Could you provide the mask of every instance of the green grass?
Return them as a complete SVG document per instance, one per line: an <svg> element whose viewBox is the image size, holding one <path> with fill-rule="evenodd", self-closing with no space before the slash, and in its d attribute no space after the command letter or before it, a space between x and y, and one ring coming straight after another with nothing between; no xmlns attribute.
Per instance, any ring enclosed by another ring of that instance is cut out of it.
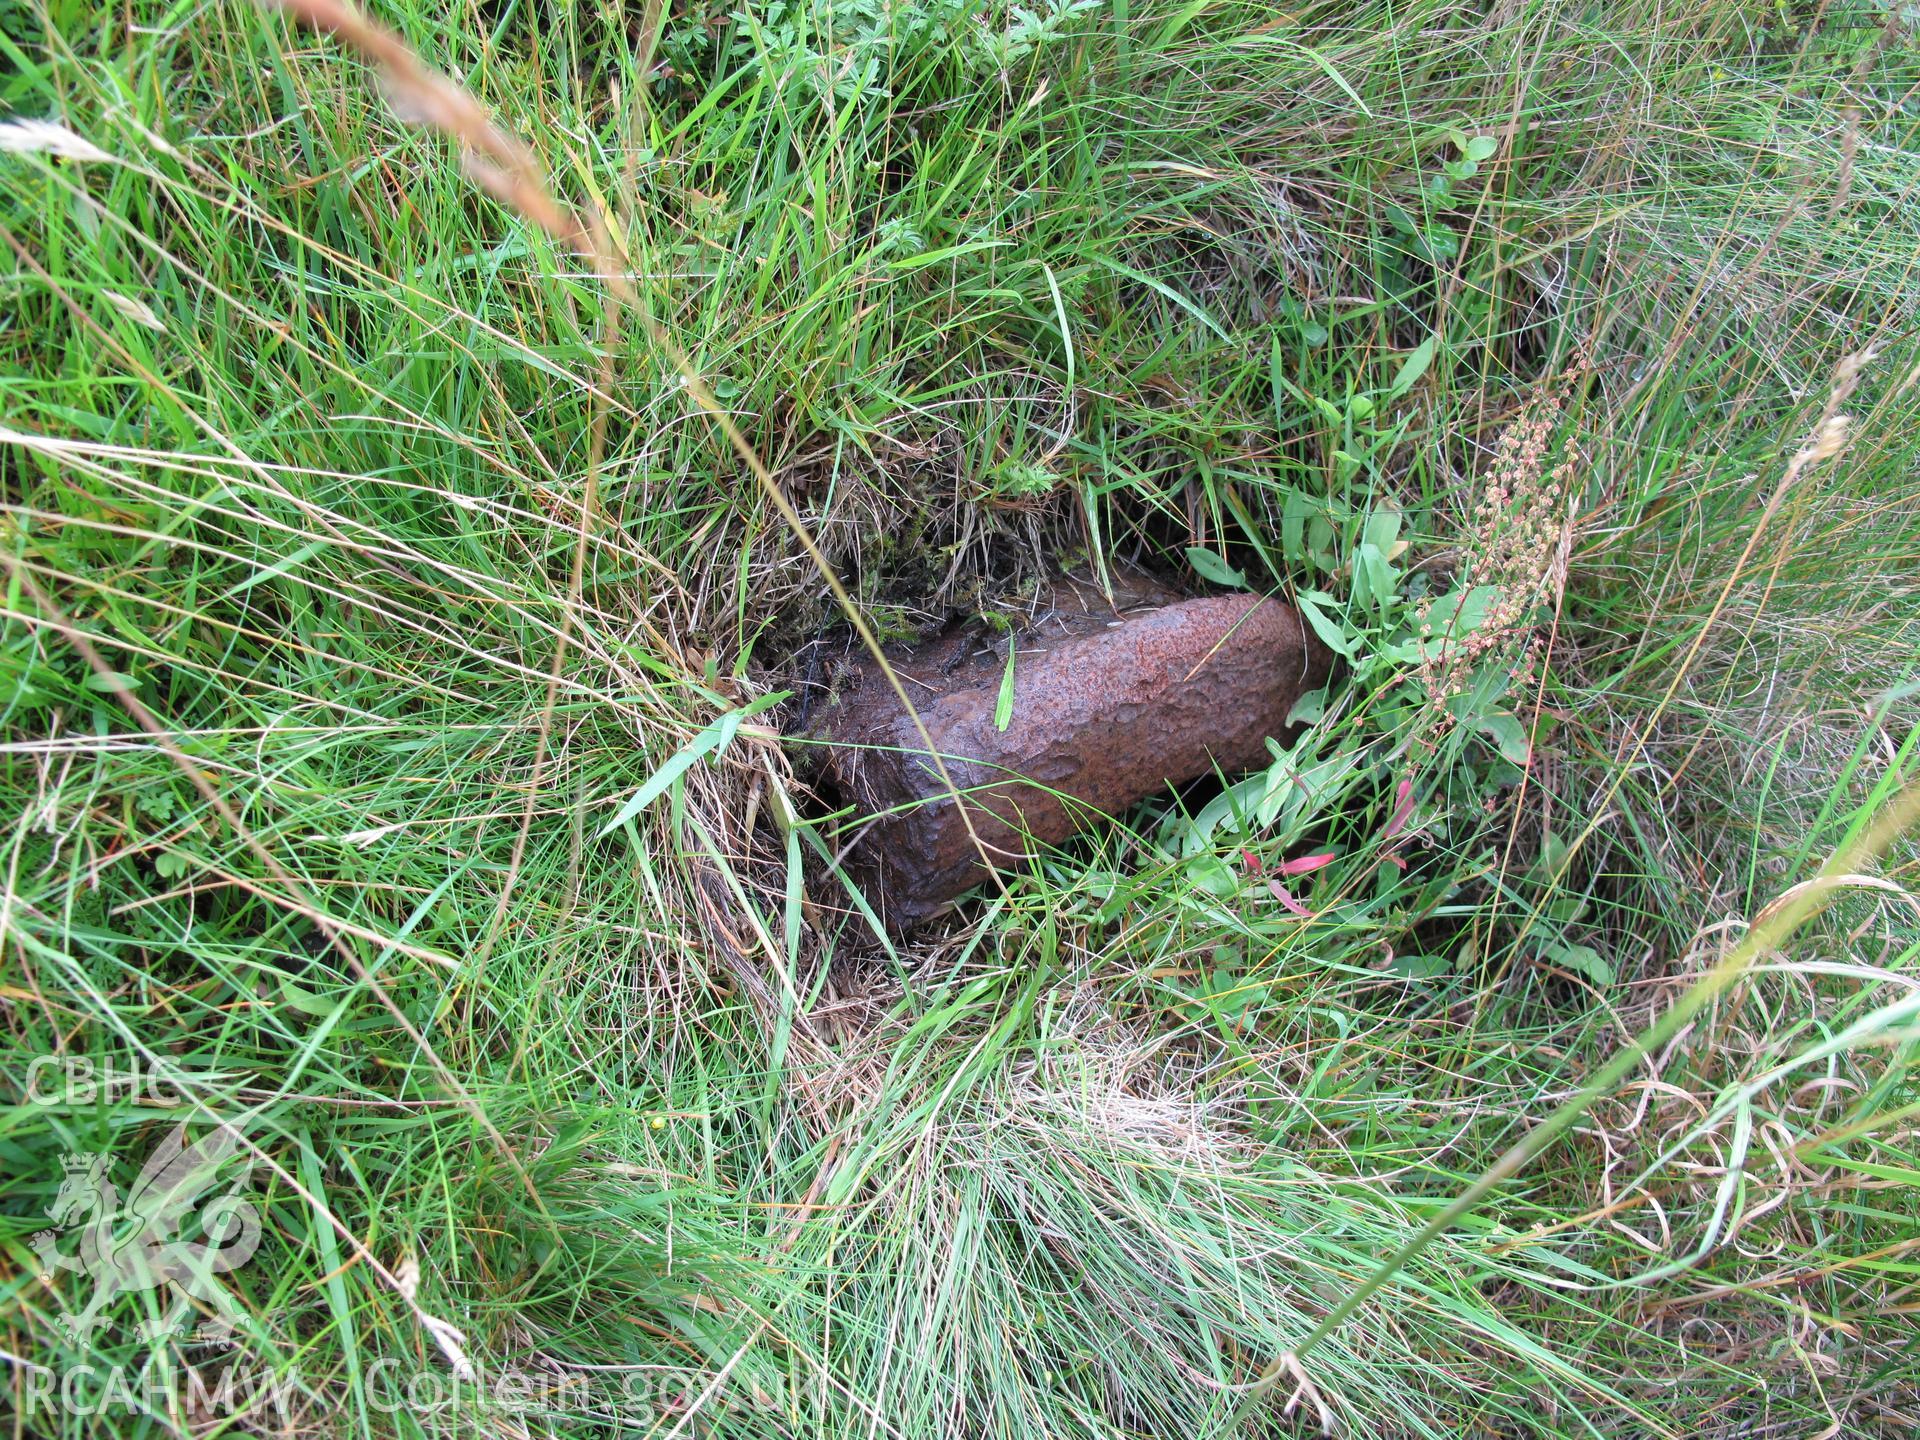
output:
<svg viewBox="0 0 1920 1440"><path fill-rule="evenodd" d="M377 12L531 147L554 194L604 209L635 303L470 178L442 135L404 123L356 54L245 4L0 4L0 116L56 119L106 159L0 151L0 731L7 827L0 907L0 1275L13 1433L1157 1435L1567 1435L1900 1434L1920 1416L1916 849L1898 838L1832 901L1306 1351L1281 1384L1249 1390L1360 1285L1913 784L1920 723L1919 103L1912 18L1875 7L1380 4L780 5L744 12L511 1ZM846 632L826 582L681 374L666 339L739 428L876 632L1015 603L1056 564L1134 565L1322 596L1355 655L1296 753L1316 798L1257 826L1169 795L904 944L876 939L818 860L844 833L756 701L801 688ZM242 1320L231 1351L142 1340L155 1292L124 1295L85 1343L59 1333L83 1276L43 1277L34 1249L71 1154L105 1154L121 1190L178 1120L245 1137L262 1248L221 1280ZM1565 556L1450 707L1411 682L1410 625L1499 539L1476 509L1496 441L1560 376ZM41 1056L160 1078L43 1103L27 1087ZM1848 359L1869 349L1839 452L1796 465ZM194 1400L187 1373L284 1381L287 1406ZM89 1418L118 1366L164 1373L151 1398ZM1281 909L1262 882L1287 857L1338 855L1290 884L1313 918ZM690 746L710 751L606 831Z"/></svg>

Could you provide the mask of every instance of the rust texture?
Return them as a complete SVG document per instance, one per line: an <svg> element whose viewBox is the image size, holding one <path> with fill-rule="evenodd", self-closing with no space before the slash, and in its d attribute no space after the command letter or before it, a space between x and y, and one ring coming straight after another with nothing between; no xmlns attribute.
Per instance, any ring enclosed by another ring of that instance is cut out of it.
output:
<svg viewBox="0 0 1920 1440"><path fill-rule="evenodd" d="M1008 640L968 630L890 658L967 805L975 833L997 867L1018 864L1039 844L1057 844L1088 823L1119 812L1161 789L1219 769L1230 775L1266 762L1265 738L1282 734L1294 702L1327 679L1332 657L1290 605L1249 595L1179 600L1149 581L1117 581L1112 603L1085 582L1061 581L1030 628ZM901 930L933 915L961 892L987 879L981 854L909 717L876 665L869 663L815 727L814 738L826 742L828 783L874 819L845 857L848 870L890 929ZM993 723L1010 643L1017 645L1011 721L1003 732Z"/></svg>

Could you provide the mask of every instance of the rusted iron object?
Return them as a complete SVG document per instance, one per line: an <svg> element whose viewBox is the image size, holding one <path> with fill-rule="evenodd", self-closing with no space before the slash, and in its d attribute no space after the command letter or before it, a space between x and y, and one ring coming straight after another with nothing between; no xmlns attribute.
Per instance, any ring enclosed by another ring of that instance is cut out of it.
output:
<svg viewBox="0 0 1920 1440"><path fill-rule="evenodd" d="M1105 815L1116 814L1157 791L1218 769L1230 775L1266 762L1266 737L1281 735L1297 699L1326 681L1332 656L1290 605L1249 595L1179 600L1152 582L1125 580L1111 600L1084 582L1062 581L1032 626L1009 640L966 630L890 658L968 810L970 831L908 714L876 665L869 661L817 719L812 737L828 744L825 777L830 788L873 819L845 856L847 870L891 930L901 931L941 911L955 896L986 879L982 848L996 866L1013 865ZM1010 643L1016 646L1010 719L1003 731L995 723Z"/></svg>

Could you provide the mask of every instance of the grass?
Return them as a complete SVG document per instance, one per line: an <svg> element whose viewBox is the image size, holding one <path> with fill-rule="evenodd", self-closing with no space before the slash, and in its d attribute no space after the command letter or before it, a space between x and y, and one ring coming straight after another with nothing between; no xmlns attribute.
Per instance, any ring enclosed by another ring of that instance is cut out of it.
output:
<svg viewBox="0 0 1920 1440"><path fill-rule="evenodd" d="M351 49L245 4L35 3L0 9L0 112L66 127L0 141L0 477L5 494L0 779L6 797L0 1282L14 1434L1560 1434L1904 1434L1920 1411L1912 1322L1920 1226L1914 841L1872 830L1913 786L1920 717L1920 350L1913 341L1920 115L1911 18L1880 7L1529 5L811 4L751 10L502 3L381 9L425 64L456 76L565 203L606 213L614 280L499 195ZM1121 566L1307 595L1353 657L1279 774L1314 784L1261 823L1200 792L1158 799L906 943L876 938L820 862L846 831L808 795L809 755L774 696L829 684L845 623L821 571L703 404L723 409L876 635L1017 602L1054 565ZM88 1287L35 1255L71 1155L104 1155L122 1193L179 1119L250 1160L261 1249L224 1276L231 1347L141 1338L165 1300L131 1289L84 1340L59 1328ZM1514 474L1547 525L1509 622L1424 669L1419 629L1508 537L1523 497L1484 509L1496 448L1556 393L1548 450ZM1308 852L1337 858L1289 881L1302 920L1264 883ZM1632 1038L1698 1002L1687 1028L1636 1058ZM1499 1157L1553 1123L1568 1128L1513 1175ZM1830 905L1787 937L1765 927L1810 894Z"/></svg>

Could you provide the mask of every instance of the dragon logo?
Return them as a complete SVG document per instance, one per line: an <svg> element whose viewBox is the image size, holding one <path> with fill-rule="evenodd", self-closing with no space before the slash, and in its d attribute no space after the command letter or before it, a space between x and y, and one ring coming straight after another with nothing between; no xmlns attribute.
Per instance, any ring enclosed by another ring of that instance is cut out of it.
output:
<svg viewBox="0 0 1920 1440"><path fill-rule="evenodd" d="M190 1144L183 1122L153 1150L122 1206L117 1188L107 1176L107 1155L68 1154L62 1158L63 1181L48 1215L53 1227L31 1237L42 1268L42 1282L54 1293L61 1308L60 1329L69 1343L88 1344L114 1301L123 1294L167 1287L172 1300L162 1316L141 1326L142 1337L155 1340L178 1334L190 1315L211 1311L211 1320L192 1331L196 1341L217 1342L230 1336L240 1309L213 1277L247 1263L260 1243L260 1218L255 1206L240 1196L253 1164L244 1162L227 1188L201 1203L233 1156L239 1140L231 1130L221 1130ZM81 1277L75 1288L93 1287L82 1308L75 1311L53 1282L59 1270ZM60 1250L61 1232L75 1231L78 1245L71 1255ZM197 1207L200 1239L184 1239Z"/></svg>

